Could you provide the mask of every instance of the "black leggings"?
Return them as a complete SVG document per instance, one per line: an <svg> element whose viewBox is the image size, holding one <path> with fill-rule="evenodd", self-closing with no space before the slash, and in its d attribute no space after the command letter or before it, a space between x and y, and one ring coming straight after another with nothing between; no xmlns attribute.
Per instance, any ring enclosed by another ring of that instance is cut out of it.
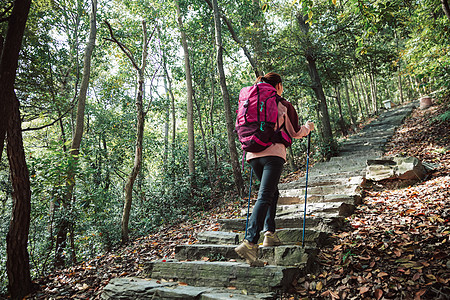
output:
<svg viewBox="0 0 450 300"><path fill-rule="evenodd" d="M268 156L250 160L249 162L252 167L255 174L260 181L260 186L257 200L250 218L248 226L246 240L253 243L257 244L262 230L267 231L275 232L275 222L276 208L279 195L278 184L285 161L283 158L276 156Z"/></svg>

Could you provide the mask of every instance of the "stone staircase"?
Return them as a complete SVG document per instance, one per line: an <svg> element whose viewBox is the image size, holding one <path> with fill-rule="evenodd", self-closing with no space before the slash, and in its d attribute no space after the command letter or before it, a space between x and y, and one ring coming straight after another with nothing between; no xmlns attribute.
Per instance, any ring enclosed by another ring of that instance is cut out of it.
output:
<svg viewBox="0 0 450 300"><path fill-rule="evenodd" d="M291 290L296 279L303 274L314 272L317 266L316 258L319 248L333 244L333 233L343 226L345 217L350 216L362 199L362 187L365 181L366 160L379 158L383 153L383 147L403 120L414 108L414 103L386 111L361 131L341 143L339 155L326 162L318 163L310 170L308 182L307 210L305 240L305 248L302 247L305 183L305 178L279 185L280 195L276 220L278 235L284 245L276 247L259 247L260 258L267 264L263 267L251 267L242 261L233 250L244 237L246 209L242 213L242 217L238 219L222 219L217 222L221 224L221 231L202 232L198 236L199 244L177 246L175 250L175 260L164 260L150 262L144 268L149 280L134 278L125 278L113 279L104 289L101 299L231 299L277 299L282 292Z"/></svg>

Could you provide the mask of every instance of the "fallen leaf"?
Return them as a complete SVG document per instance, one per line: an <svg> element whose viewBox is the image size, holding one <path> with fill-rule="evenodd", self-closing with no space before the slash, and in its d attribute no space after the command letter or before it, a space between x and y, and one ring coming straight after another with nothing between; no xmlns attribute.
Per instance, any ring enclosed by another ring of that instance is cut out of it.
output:
<svg viewBox="0 0 450 300"><path fill-rule="evenodd" d="M383 293L384 292L380 289L376 289L375 292L375 298L378 300L382 297Z"/></svg>
<svg viewBox="0 0 450 300"><path fill-rule="evenodd" d="M362 287L361 286L359 290L361 295L369 291L370 289L369 287L365 286Z"/></svg>
<svg viewBox="0 0 450 300"><path fill-rule="evenodd" d="M388 276L389 274L385 272L382 272L378 273L377 277L381 278L385 276Z"/></svg>
<svg viewBox="0 0 450 300"><path fill-rule="evenodd" d="M415 293L415 297L417 298L418 296L419 300L421 296L425 294L427 290L425 289L423 289Z"/></svg>

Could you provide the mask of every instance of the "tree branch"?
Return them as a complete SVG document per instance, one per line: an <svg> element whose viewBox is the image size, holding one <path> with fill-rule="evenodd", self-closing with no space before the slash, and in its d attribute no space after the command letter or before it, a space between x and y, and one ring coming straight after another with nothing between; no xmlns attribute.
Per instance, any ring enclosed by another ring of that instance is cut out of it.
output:
<svg viewBox="0 0 450 300"><path fill-rule="evenodd" d="M118 41L114 35L114 33L111 26L107 20L104 21L108 27L111 37L111 39L106 39L115 42L124 53L130 60L134 68L139 71L140 69L131 53L131 52L125 45Z"/></svg>
<svg viewBox="0 0 450 300"><path fill-rule="evenodd" d="M70 106L60 117L56 119L52 122L48 124L38 127L31 127L23 129L22 128L22 132L29 131L38 130L43 129L49 127L53 125L57 122L59 121L72 110L77 102L78 101L74 101Z"/></svg>
<svg viewBox="0 0 450 300"><path fill-rule="evenodd" d="M254 60L245 44L241 41L234 30L234 29L230 21L220 10L219 12L220 18L224 21L234 41L241 47L249 61L254 71L256 76L262 75L258 69L255 61ZM209 0L205 0L208 5L213 10L213 6L211 1Z"/></svg>

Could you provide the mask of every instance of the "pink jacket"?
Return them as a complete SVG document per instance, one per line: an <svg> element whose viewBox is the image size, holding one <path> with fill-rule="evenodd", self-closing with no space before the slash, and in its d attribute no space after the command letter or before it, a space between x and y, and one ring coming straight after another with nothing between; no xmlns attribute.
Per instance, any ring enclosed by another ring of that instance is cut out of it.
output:
<svg viewBox="0 0 450 300"><path fill-rule="evenodd" d="M298 139L306 136L311 132L310 128L306 126L299 126L298 116L292 104L283 98L278 104L278 124L281 128L284 123L285 127L281 129L286 132L293 138ZM246 160L248 161L252 159L261 157L270 156L277 156L282 158L286 161L286 148L283 144L279 143L275 143L270 146L266 149L260 152L255 153L249 152L246 155Z"/></svg>

